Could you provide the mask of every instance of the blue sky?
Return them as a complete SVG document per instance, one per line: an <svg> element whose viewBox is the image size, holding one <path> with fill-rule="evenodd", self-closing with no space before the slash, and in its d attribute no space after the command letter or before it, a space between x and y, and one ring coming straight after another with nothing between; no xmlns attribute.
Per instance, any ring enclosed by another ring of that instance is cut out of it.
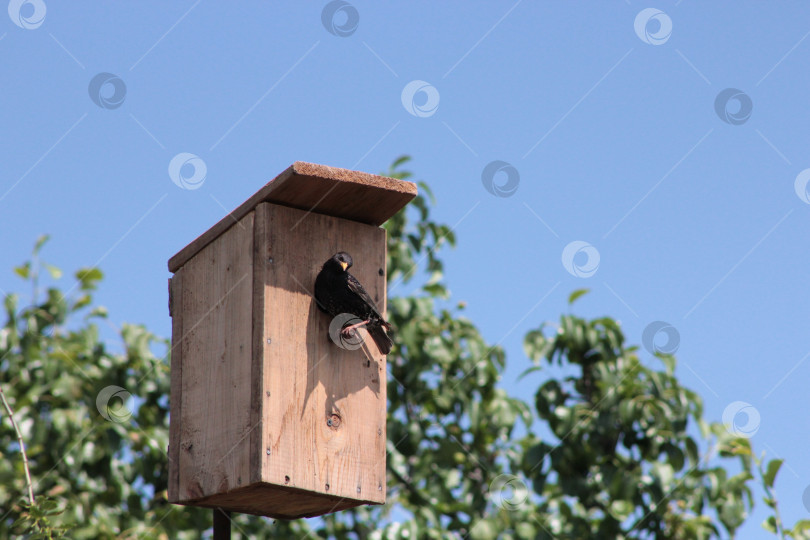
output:
<svg viewBox="0 0 810 540"><path fill-rule="evenodd" d="M177 2L75 3L13 0L0 24L0 120L0 220L5 267L0 269L0 289L21 290L10 268L26 259L38 234L52 234L44 258L66 270L99 263L106 276L97 299L110 309L112 323L140 322L162 336L171 334L166 295L167 259L294 161L302 160L378 173L403 152L413 156L411 167L436 193L435 218L454 226L460 246L446 255L448 284L489 341L504 345L511 364L502 384L516 394L529 399L538 381L515 379L525 366L521 343L524 332L568 309L565 299L574 288L592 288L574 310L582 316L609 315L620 319L630 342L641 343L644 329L658 320L669 324L655 343L677 347L681 381L704 396L707 418L717 420L743 402L752 415L737 414L737 427L752 431L754 448L787 459L776 486L786 522L808 517L801 498L810 481L806 379L808 375L808 189L808 77L810 8L805 3L703 2L519 2L298 3L182 1ZM741 537L759 536L764 504L760 503ZM181 153L175 172L170 178L170 162Z"/></svg>

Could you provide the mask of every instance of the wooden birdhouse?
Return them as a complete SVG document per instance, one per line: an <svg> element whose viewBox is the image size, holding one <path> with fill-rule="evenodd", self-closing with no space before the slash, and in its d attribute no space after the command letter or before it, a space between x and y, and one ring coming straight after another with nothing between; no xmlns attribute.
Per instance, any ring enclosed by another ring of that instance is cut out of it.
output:
<svg viewBox="0 0 810 540"><path fill-rule="evenodd" d="M328 338L331 318L318 309L312 295L315 279L324 262L340 250L351 254L355 263L351 269L381 310L386 306L386 233L380 226L417 195L414 183L353 171L298 161L170 259L170 312L172 319L169 470L169 502L281 518L311 517L364 504L384 504L386 491L386 360L363 329L364 343L359 349L341 348Z"/></svg>

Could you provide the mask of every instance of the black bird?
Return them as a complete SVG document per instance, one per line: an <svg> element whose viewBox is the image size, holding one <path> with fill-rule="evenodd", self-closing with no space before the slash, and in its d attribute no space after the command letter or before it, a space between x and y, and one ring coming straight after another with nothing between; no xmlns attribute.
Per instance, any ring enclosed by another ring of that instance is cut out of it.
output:
<svg viewBox="0 0 810 540"><path fill-rule="evenodd" d="M359 318L361 322L342 329L341 333L345 336L350 336L355 329L364 325L382 354L389 354L393 343L385 330L392 328L379 312L371 298L357 279L347 271L353 264L352 256L345 252L338 252L325 262L315 281L315 299L318 307L333 318L342 313L348 313Z"/></svg>

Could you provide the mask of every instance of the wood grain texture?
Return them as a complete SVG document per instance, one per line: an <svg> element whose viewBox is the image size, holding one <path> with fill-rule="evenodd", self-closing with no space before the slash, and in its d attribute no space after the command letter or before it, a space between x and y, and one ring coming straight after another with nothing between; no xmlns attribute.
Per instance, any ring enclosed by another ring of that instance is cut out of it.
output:
<svg viewBox="0 0 810 540"><path fill-rule="evenodd" d="M248 485L250 479L251 387L252 361L253 214L250 213L207 246L182 268L182 328L181 341L182 373L180 413L181 423L179 458L179 500L190 500Z"/></svg>
<svg viewBox="0 0 810 540"><path fill-rule="evenodd" d="M263 417L265 453L262 470L263 480L269 483L374 503L385 503L386 375L385 358L362 329L366 344L356 350L344 350L328 339L330 317L317 309L312 294L315 279L323 263L337 251L347 251L354 257L352 272L363 284L380 309L384 311L386 302L385 261L385 231L380 228L342 219L269 204L258 206L256 212L267 212L267 233L264 249L265 270L264 355L264 377L265 403Z"/></svg>
<svg viewBox="0 0 810 540"><path fill-rule="evenodd" d="M250 212L262 201L374 225L381 225L402 208L416 196L417 190L415 183L362 172L304 162L297 162L281 173L233 211L181 250L168 261L169 270L173 273L210 242Z"/></svg>
<svg viewBox="0 0 810 540"><path fill-rule="evenodd" d="M170 284L170 308L172 320L171 418L169 460L169 502L289 519L315 516L364 504L384 504L386 491L386 361L364 329L359 331L366 341L357 349L340 348L327 337L331 318L317 309L312 293L314 281L324 262L338 251L348 251L355 260L351 270L384 313L386 304L385 231L375 226L260 201L256 208L204 246L175 273Z"/></svg>
<svg viewBox="0 0 810 540"><path fill-rule="evenodd" d="M265 280L265 266L267 262L267 257L266 253L268 212L260 209L268 203L260 203L254 212L253 237L253 258L254 262L252 277L252 329L251 386L251 424L255 428L251 431L250 440L250 483L262 482L263 438L264 427L263 422L264 390L263 385L264 363L264 322L267 310L266 297L264 292Z"/></svg>

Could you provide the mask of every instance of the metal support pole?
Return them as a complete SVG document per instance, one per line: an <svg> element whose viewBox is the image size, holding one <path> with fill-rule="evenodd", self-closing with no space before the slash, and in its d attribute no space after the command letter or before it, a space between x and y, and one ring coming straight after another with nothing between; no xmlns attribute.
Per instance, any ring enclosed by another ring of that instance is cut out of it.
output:
<svg viewBox="0 0 810 540"><path fill-rule="evenodd" d="M231 536L231 527L230 512L223 510L220 508L215 508L213 511L213 540L230 540Z"/></svg>

